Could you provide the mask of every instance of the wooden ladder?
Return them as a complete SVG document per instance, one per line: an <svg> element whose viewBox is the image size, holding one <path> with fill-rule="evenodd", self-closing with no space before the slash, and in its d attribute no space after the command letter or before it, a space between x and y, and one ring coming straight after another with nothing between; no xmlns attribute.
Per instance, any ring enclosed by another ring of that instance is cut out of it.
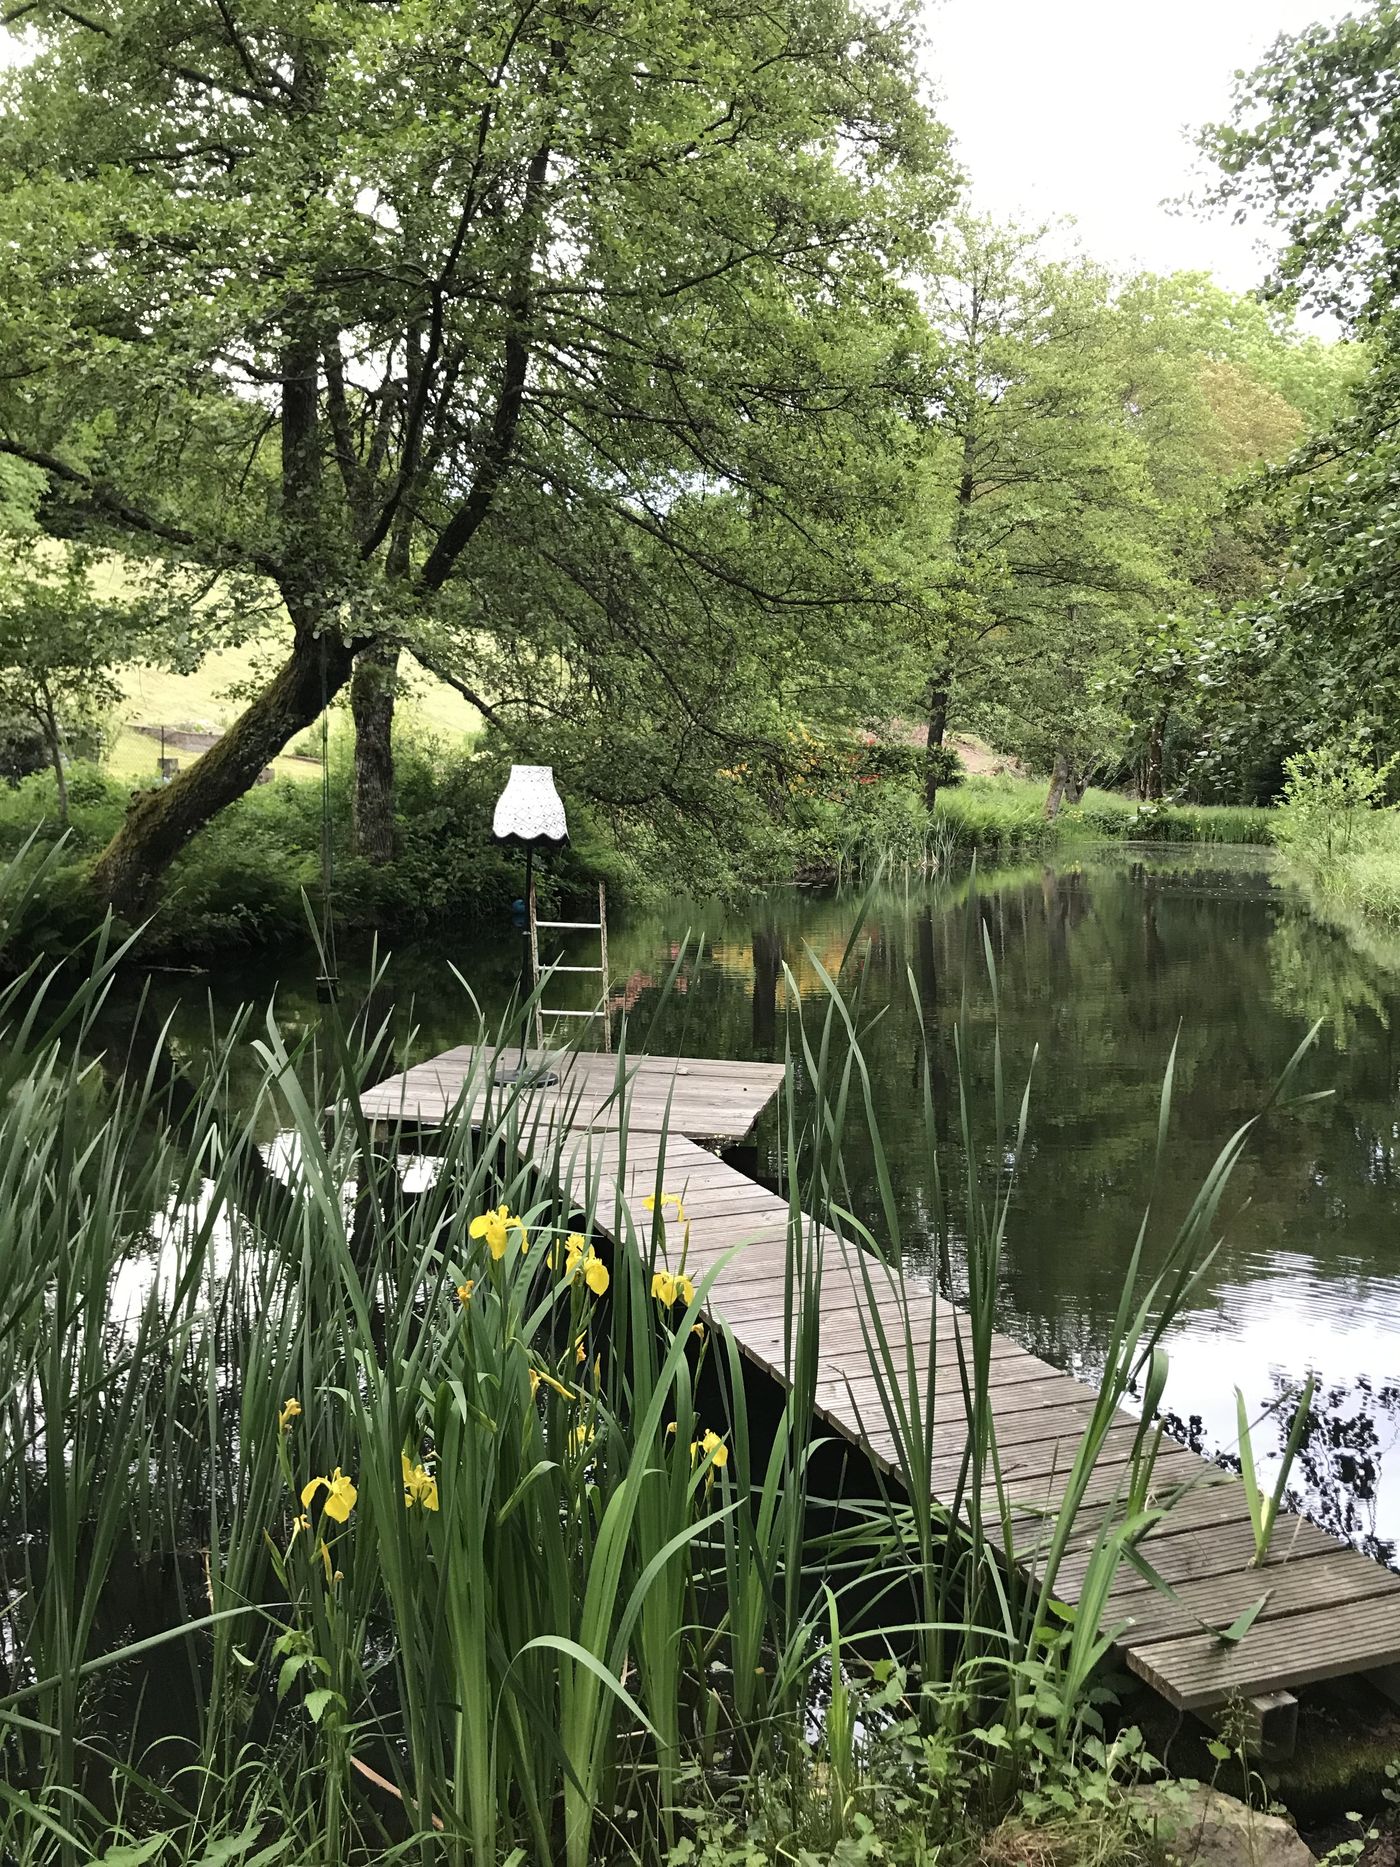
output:
<svg viewBox="0 0 1400 1867"><path fill-rule="evenodd" d="M597 921L541 920L537 917L535 886L531 878L528 896L529 939L533 986L537 995L542 983L556 974L591 974L601 977L601 991L595 1008L585 1011L545 1007L537 996L535 1010L536 1047L544 1048L544 1019L601 1020L604 1052L611 1051L611 1018L608 1003L608 946L605 885L600 881L597 886L598 916ZM599 936L600 962L597 966L554 963L541 966L539 948L540 930L579 931L596 932Z"/></svg>

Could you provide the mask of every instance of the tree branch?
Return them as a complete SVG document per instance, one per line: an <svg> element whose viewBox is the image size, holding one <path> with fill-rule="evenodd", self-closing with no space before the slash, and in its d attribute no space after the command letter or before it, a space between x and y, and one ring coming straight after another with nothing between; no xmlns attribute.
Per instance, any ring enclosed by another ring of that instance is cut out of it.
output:
<svg viewBox="0 0 1400 1867"><path fill-rule="evenodd" d="M282 568L278 560L264 553L203 541L187 529L163 522L135 507L97 481L54 456L40 450L28 448L0 434L0 453L36 466L66 484L80 489L98 516L129 530L184 547L202 561L211 559L222 568L240 562L270 578L279 579Z"/></svg>

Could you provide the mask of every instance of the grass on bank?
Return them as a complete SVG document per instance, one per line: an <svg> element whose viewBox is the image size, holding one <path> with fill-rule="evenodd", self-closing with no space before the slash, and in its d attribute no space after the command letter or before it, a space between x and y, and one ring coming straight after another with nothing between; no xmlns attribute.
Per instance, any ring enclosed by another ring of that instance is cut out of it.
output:
<svg viewBox="0 0 1400 1867"><path fill-rule="evenodd" d="M1356 920L1382 930L1400 929L1400 821L1391 811L1369 811L1367 823L1360 829L1351 845L1329 856L1292 844L1289 851L1297 876L1324 917L1343 921Z"/></svg>
<svg viewBox="0 0 1400 1867"><path fill-rule="evenodd" d="M1077 806L1066 807L1052 822L1044 819L1045 784L1011 776L972 777L940 793L934 815L955 848L1000 853L1049 847L1076 838L1222 844L1271 844L1275 814L1265 807L1185 804L1147 804L1091 787Z"/></svg>
<svg viewBox="0 0 1400 1867"><path fill-rule="evenodd" d="M390 1066L381 1032L329 1005L319 1033L293 1046L271 1012L245 1011L190 1060L139 1021L118 1045L100 1020L121 950L100 944L86 973L26 974L0 997L0 1215L7 1251L0 1297L0 1576L8 1606L0 1666L0 1850L15 1864L419 1861L519 1867L972 1859L997 1823L1085 1822L1094 1858L1140 1857L1112 1786L1144 1764L1136 1738L1104 1727L1105 1603L1127 1551L1162 1513L1148 1502L1160 1432L1150 1423L1165 1330L1192 1288L1246 1131L1234 1137L1175 1235L1144 1226L1155 1274L1132 1261L1093 1419L1048 1518L1022 1516L1001 1480L988 1386L995 1303L1027 1100L962 1107L950 1156L925 1057L921 1081L937 1250L958 1259L967 1290L967 1352L941 1364L942 1331L906 1356L866 1307L871 1375L910 1476L907 1490L880 1484L837 1458L813 1415L824 1238L800 1214L823 1213L858 1279L875 1275L843 1200L846 1133L873 1123L858 1007L836 987L791 1028L781 1147L793 1207L786 1252L791 1396L755 1404L732 1336L702 1314L711 1282L743 1237L688 1239L682 1186L655 1185L652 1221L639 1231L598 1182L579 1205L558 1198L548 1143L485 1049L463 1096L485 1098L479 1122L451 1120L430 1159L417 1135L367 1131L355 1092ZM998 1552L1034 1546L1048 1590L1075 1537L1080 1612L1066 1623ZM1150 1404L1131 1452L1100 1462L1105 1436L1134 1375L1146 1378ZM901 1271L906 1243L890 1196L877 1240L904 1305L935 1300ZM263 1073L257 1107L231 1116L226 1088L233 1059L252 1047ZM13 923L42 874L0 881L0 918ZM264 1108L276 1110L282 1137L265 1151L252 1140ZM663 1246L693 1283L656 1282ZM619 1054L620 1135L626 1136L626 1049Z"/></svg>

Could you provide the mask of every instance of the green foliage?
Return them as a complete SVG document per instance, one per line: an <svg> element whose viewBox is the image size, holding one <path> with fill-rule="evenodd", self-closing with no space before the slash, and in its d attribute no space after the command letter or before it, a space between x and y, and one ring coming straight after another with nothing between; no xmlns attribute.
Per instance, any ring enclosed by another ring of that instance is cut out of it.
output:
<svg viewBox="0 0 1400 1867"><path fill-rule="evenodd" d="M463 926L505 920L524 883L520 858L490 840L491 811L505 778L498 760L425 742L401 748L397 859L380 869L351 858L351 765L344 745L333 752L330 793L332 925L340 933L379 931L424 942L451 941ZM319 921L322 901L322 786L283 778L257 787L224 812L172 867L170 885L142 940L145 953L202 958L232 949L272 949L308 940L307 899ZM65 867L48 875L56 897L36 899L26 931L15 930L10 958L52 942L60 928L67 944L93 930L99 913L83 880L87 863L115 835L130 801L130 790L93 765L71 767ZM573 843L541 876L542 897L595 885L599 874L621 890L645 891L645 878L634 865L619 860L578 812ZM31 834L51 842L61 830L53 775L45 771L0 794L0 859L14 855Z"/></svg>
<svg viewBox="0 0 1400 1867"><path fill-rule="evenodd" d="M994 743L1046 771L1062 758L1071 777L1136 768L1150 797L1189 785L1195 755L1210 736L1210 664L1231 607L1270 588L1280 555L1255 501L1233 496L1242 473L1285 458L1304 432L1306 411L1335 408L1344 373L1331 349L1295 338L1285 320L1194 275L1114 280L1087 260L1052 262L1036 234L963 219L939 248L930 285L931 320L942 348L930 436L920 457L917 501L898 541L907 561L905 710L966 719Z"/></svg>
<svg viewBox="0 0 1400 1867"><path fill-rule="evenodd" d="M1271 844L1276 830L1275 812L1254 807L1139 803L1120 794L1089 788L1078 805L1065 808L1052 822L1044 818L1045 787L1028 781L1005 776L971 778L957 793L940 797L934 816L956 847L995 853L1013 853L1086 837L1169 843Z"/></svg>
<svg viewBox="0 0 1400 1867"><path fill-rule="evenodd" d="M878 649L876 544L901 491L903 412L921 384L919 304L909 281L953 189L944 131L923 104L911 16L855 0L789 0L761 12L714 0L679 11L661 1L531 7L422 0L384 12L355 0L219 5L188 21L159 0L116 0L99 21L43 6L26 14L38 56L6 74L0 125L0 245L17 256L0 316L2 453L47 473L41 511L48 528L241 583L247 603L286 605L296 679L256 695L244 717L257 758L192 770L129 826L102 875L116 891L170 859L160 828L187 809L202 823L225 804L349 677L353 648L401 642L484 701L495 736L519 758L541 759L618 818L703 813L740 746L777 744L789 720L864 716Z"/></svg>
<svg viewBox="0 0 1400 1867"><path fill-rule="evenodd" d="M1314 747L1285 761L1286 784L1277 814L1278 840L1303 863L1325 871L1335 862L1368 851L1383 823L1376 806L1384 800L1400 754L1379 762L1364 730L1345 739Z"/></svg>
<svg viewBox="0 0 1400 1867"><path fill-rule="evenodd" d="M42 731L36 722L21 713L0 712L0 778L12 785L42 769L48 756Z"/></svg>
<svg viewBox="0 0 1400 1867"><path fill-rule="evenodd" d="M960 784L967 775L956 746L944 745L920 748L909 768L912 775L921 775L926 785L930 783L940 790Z"/></svg>
<svg viewBox="0 0 1400 1867"><path fill-rule="evenodd" d="M1303 298L1341 320L1356 335L1360 369L1345 405L1322 413L1308 442L1273 475L1274 518L1288 550L1274 597L1258 618L1252 682L1243 687L1252 711L1265 711L1286 751L1335 737L1363 719L1383 745L1393 743L1400 710L1400 669L1393 619L1400 568L1400 449L1395 436L1400 396L1400 310L1396 294L1400 235L1393 206L1400 166L1400 122L1392 106L1400 48L1400 14L1389 0L1375 0L1352 16L1279 37L1259 67L1238 81L1232 122L1208 129L1203 142L1221 169L1215 199L1270 218L1282 244L1267 290L1287 304Z"/></svg>

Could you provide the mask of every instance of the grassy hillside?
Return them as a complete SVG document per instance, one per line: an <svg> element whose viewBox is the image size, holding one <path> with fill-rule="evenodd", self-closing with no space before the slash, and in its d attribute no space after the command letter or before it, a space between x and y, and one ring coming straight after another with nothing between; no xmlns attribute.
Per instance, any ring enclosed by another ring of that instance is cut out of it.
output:
<svg viewBox="0 0 1400 1867"><path fill-rule="evenodd" d="M124 698L118 710L117 729L106 763L116 777L135 783L155 776L159 755L158 742L131 729L139 723L214 732L227 728L246 702L246 694L277 665L281 645L274 636L239 649L222 650L208 656L195 673L184 675L160 668L132 666L119 675ZM406 663L407 684L406 711L428 732L454 744L479 727L479 716L455 691L421 670L416 663ZM279 776L318 778L319 763L307 757L282 757L274 762ZM331 708L331 733L341 731L346 707L343 701ZM296 743L308 750L319 738L319 727L302 736ZM188 764L194 755L172 748L172 754Z"/></svg>

